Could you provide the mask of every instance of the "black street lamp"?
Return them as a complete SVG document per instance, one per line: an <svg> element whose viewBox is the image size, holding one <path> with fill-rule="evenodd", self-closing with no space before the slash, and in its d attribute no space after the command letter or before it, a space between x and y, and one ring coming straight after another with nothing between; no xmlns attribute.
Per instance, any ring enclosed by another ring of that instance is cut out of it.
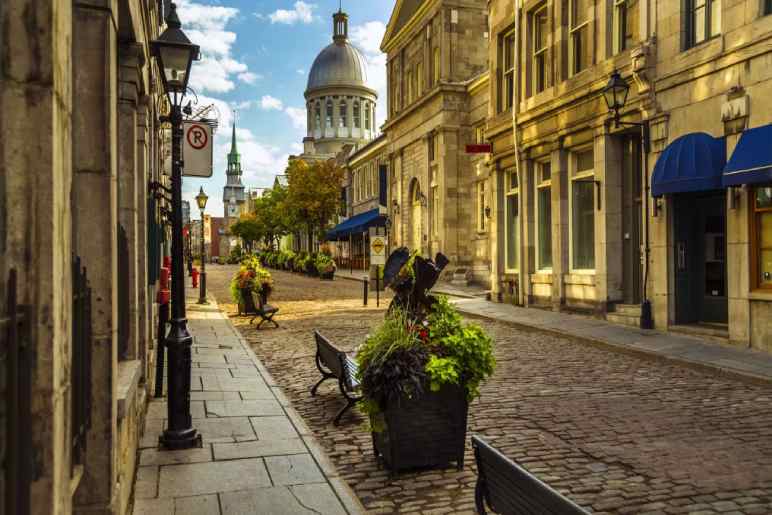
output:
<svg viewBox="0 0 772 515"><path fill-rule="evenodd" d="M615 127L626 126L639 128L641 133L643 160L643 174L645 185L645 244L644 256L646 265L643 283L643 297L641 307L641 313L640 328L645 329L653 329L654 325L651 304L647 294L647 287L649 271L649 199L648 161L649 145L649 125L647 121L641 123L620 121L620 111L626 103L630 87L617 71L614 71L603 91L604 99L610 112L613 112Z"/></svg>
<svg viewBox="0 0 772 515"><path fill-rule="evenodd" d="M159 439L160 448L172 450L202 446L201 437L193 427L190 411L191 352L192 337L187 328L185 301L184 267L183 256L184 250L182 208L182 170L181 141L183 134L183 118L182 103L186 93L192 62L199 59L199 47L191 43L181 29L181 23L176 12L176 5L172 2L166 22L167 28L152 44L152 51L160 70L164 89L171 106L170 116L162 121L170 121L172 128L172 314L169 333L165 343L168 353L168 425Z"/></svg>
<svg viewBox="0 0 772 515"><path fill-rule="evenodd" d="M205 238L205 231L204 233L205 223L204 212L208 198L201 186L199 194L196 196L196 200L201 213L201 263L200 286L199 304L208 304L206 297L206 269L205 265L206 261Z"/></svg>

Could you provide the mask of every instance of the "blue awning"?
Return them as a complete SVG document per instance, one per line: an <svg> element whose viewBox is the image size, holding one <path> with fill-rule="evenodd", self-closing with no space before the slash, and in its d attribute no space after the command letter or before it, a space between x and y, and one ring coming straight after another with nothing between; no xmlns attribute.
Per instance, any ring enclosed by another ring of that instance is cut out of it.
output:
<svg viewBox="0 0 772 515"><path fill-rule="evenodd" d="M722 181L724 186L733 186L745 184L772 183L772 124L744 131L731 157L724 170Z"/></svg>
<svg viewBox="0 0 772 515"><path fill-rule="evenodd" d="M347 220L343 221L327 233L327 240L338 240L348 238L350 234L356 234L366 232L370 227L381 226L385 226L386 217L380 214L379 209L377 208L372 210L353 216Z"/></svg>
<svg viewBox="0 0 772 515"><path fill-rule="evenodd" d="M726 151L724 138L715 138L705 133L691 133L678 138L668 145L660 156L655 166L652 178L652 195L656 197L670 193L697 192L718 189L722 189L722 174L726 161Z"/></svg>

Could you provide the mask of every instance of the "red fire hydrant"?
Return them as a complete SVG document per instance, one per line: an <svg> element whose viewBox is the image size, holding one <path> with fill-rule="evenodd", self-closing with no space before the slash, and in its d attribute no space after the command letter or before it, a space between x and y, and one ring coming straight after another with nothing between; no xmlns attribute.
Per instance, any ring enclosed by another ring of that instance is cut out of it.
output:
<svg viewBox="0 0 772 515"><path fill-rule="evenodd" d="M166 268L170 271L171 271L172 265L172 261L171 256L164 256L163 261L163 267Z"/></svg>
<svg viewBox="0 0 772 515"><path fill-rule="evenodd" d="M193 289L198 287L198 282L199 274L198 269L194 267L192 270L192 285Z"/></svg>
<svg viewBox="0 0 772 515"><path fill-rule="evenodd" d="M164 341L166 337L166 327L170 317L170 292L169 288L170 282L170 269L166 267L162 267L160 271L159 286L156 300L159 305L158 316L157 341L156 364L155 391L155 397L159 398L163 396L163 382L165 354Z"/></svg>

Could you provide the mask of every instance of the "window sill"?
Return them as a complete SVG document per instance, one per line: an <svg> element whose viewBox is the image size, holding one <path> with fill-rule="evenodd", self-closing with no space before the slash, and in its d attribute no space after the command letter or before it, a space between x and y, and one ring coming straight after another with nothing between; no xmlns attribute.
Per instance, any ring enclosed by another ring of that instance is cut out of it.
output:
<svg viewBox="0 0 772 515"><path fill-rule="evenodd" d="M755 289L750 292L748 296L749 300L763 301L772 302L772 289Z"/></svg>
<svg viewBox="0 0 772 515"><path fill-rule="evenodd" d="M128 361L122 361L118 363L117 400L117 414L118 420L122 420L129 411L130 404L136 396L138 386L142 368L142 360L130 360Z"/></svg>

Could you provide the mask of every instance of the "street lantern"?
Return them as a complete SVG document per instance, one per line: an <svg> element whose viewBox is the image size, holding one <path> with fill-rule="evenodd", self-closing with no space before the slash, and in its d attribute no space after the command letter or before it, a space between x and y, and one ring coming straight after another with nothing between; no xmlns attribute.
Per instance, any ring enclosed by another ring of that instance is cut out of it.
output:
<svg viewBox="0 0 772 515"><path fill-rule="evenodd" d="M616 122L619 120L619 110L625 105L628 95L630 87L622 78L617 71L614 71L611 76L606 86L604 87L603 92L604 99L608 107L609 111L613 111Z"/></svg>
<svg viewBox="0 0 772 515"><path fill-rule="evenodd" d="M157 59L165 92L171 97L179 94L183 96L187 88L192 62L199 59L200 47L191 43L181 28L181 23L176 12L176 5L172 3L166 21L167 27L157 40L151 43L153 54Z"/></svg>
<svg viewBox="0 0 772 515"><path fill-rule="evenodd" d="M205 218L204 213L208 198L201 186L199 194L195 198L201 213L201 264L199 304L208 304L206 297L206 261L205 234L204 230L205 226Z"/></svg>
<svg viewBox="0 0 772 515"><path fill-rule="evenodd" d="M167 427L159 438L160 448L170 450L185 449L202 446L201 435L193 428L190 407L191 373L191 355L192 337L187 329L183 256L184 248L182 202L182 159L183 113L182 106L186 92L192 61L198 59L199 47L192 44L181 29L181 24L176 12L176 5L172 3L166 20L167 28L158 39L151 43L152 51L161 73L164 90L170 101L171 109L169 116L160 118L162 122L170 122L172 130L171 168L172 176L172 204L171 209L172 231L172 309L169 332L164 343L168 351L168 412Z"/></svg>

